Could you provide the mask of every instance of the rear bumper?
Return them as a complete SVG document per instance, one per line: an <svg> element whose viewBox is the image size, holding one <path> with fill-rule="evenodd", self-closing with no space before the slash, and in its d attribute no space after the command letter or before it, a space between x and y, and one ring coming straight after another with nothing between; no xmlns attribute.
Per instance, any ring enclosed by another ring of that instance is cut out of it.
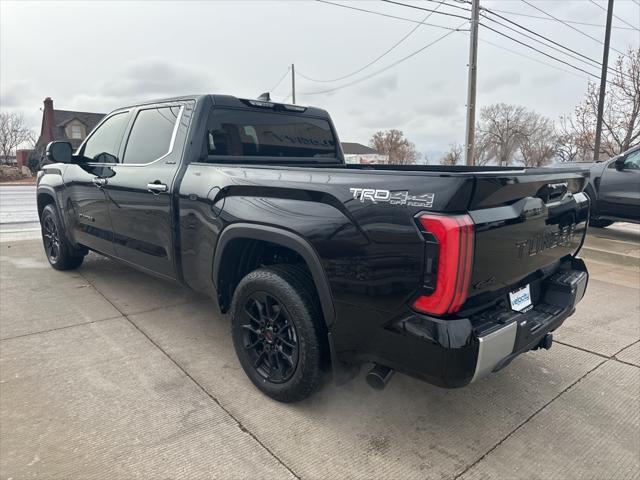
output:
<svg viewBox="0 0 640 480"><path fill-rule="evenodd" d="M543 283L543 301L524 314L514 312L507 317L497 318L477 334L478 352L475 371L472 382L504 367L518 355L537 347L547 334L555 330L575 311L575 307L584 295L588 281L588 274L586 270L568 270L559 272L553 275Z"/></svg>
<svg viewBox="0 0 640 480"><path fill-rule="evenodd" d="M561 266L559 270L540 282L533 308L525 313L516 312L501 303L467 318L443 320L411 312L402 314L387 325L383 341L377 342L376 353L359 355L357 360L375 362L446 388L462 387L504 367L520 354L538 347L547 334L555 330L575 311L575 307L584 295L588 281L587 269L581 259L572 259Z"/></svg>

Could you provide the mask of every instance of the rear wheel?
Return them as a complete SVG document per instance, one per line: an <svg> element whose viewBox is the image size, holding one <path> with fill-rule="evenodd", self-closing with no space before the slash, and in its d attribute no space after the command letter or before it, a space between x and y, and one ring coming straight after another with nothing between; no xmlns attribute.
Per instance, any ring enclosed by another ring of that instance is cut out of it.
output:
<svg viewBox="0 0 640 480"><path fill-rule="evenodd" d="M275 265L268 268L261 268L250 273L240 282L234 294L231 308L233 341L238 358L245 372L254 384L264 393L274 399L283 402L301 401L321 386L324 339L319 305L310 278L302 268L292 265Z"/></svg>
<svg viewBox="0 0 640 480"><path fill-rule="evenodd" d="M83 262L84 256L84 252L72 248L66 239L66 236L54 205L50 204L44 207L40 220L42 233L43 245L48 260L52 267L59 270L68 270L78 268Z"/></svg>
<svg viewBox="0 0 640 480"><path fill-rule="evenodd" d="M609 226L613 224L614 222L610 220L609 220L593 218L589 220L589 225L593 227L600 228L604 228Z"/></svg>

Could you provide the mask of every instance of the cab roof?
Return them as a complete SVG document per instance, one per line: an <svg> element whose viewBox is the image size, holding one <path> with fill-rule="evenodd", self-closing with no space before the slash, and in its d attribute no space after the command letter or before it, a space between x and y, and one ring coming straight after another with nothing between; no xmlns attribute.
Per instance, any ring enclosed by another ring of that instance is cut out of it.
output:
<svg viewBox="0 0 640 480"><path fill-rule="evenodd" d="M266 109L270 107L254 105L250 103L261 104L272 104L277 107L283 107L277 110L283 110L298 114L306 114L321 117L329 118L329 114L326 110L310 106L294 105L271 101L265 102L253 99L246 99L224 94L194 94L192 95L186 95L150 100L121 107L117 109L130 108L159 103L163 103L190 100L194 100L198 101L209 97L214 105L242 109ZM298 107L305 110L296 111L285 107Z"/></svg>

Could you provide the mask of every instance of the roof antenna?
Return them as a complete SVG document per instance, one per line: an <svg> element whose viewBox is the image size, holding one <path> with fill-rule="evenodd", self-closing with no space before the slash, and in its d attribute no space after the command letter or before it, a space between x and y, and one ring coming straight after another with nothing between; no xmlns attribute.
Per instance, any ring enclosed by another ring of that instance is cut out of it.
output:
<svg viewBox="0 0 640 480"><path fill-rule="evenodd" d="M257 100L262 101L271 101L269 92L263 92L257 99Z"/></svg>

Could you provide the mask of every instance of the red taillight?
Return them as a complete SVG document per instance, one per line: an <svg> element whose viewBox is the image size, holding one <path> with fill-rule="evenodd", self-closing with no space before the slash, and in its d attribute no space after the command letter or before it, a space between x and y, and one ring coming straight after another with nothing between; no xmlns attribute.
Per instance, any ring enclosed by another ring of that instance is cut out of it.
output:
<svg viewBox="0 0 640 480"><path fill-rule="evenodd" d="M421 295L413 302L413 308L421 312L438 315L457 312L466 300L473 262L473 220L467 215L450 216L430 214L424 214L417 218L424 230L432 235L437 243L437 268L435 288L430 295Z"/></svg>

